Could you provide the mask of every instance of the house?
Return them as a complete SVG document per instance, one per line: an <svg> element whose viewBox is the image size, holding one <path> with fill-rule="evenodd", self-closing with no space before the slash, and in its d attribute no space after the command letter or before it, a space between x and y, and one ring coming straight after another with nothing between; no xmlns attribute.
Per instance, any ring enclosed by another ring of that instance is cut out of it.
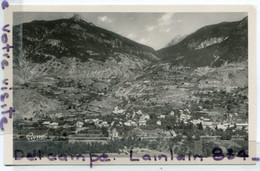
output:
<svg viewBox="0 0 260 171"><path fill-rule="evenodd" d="M63 113L56 113L55 116L56 118L60 118L64 117Z"/></svg>
<svg viewBox="0 0 260 171"><path fill-rule="evenodd" d="M88 123L92 120L90 119L85 119L84 121L87 123Z"/></svg>
<svg viewBox="0 0 260 171"><path fill-rule="evenodd" d="M129 126L137 126L136 122L132 121L133 120L128 120L128 121L124 123L124 125Z"/></svg>
<svg viewBox="0 0 260 171"><path fill-rule="evenodd" d="M51 125L49 126L58 126L58 123L54 122L49 124Z"/></svg>
<svg viewBox="0 0 260 171"><path fill-rule="evenodd" d="M147 114L143 114L145 115L142 115L140 119L149 120L150 118L151 117Z"/></svg>
<svg viewBox="0 0 260 171"><path fill-rule="evenodd" d="M156 123L157 125L161 125L161 121L159 119Z"/></svg>
<svg viewBox="0 0 260 171"><path fill-rule="evenodd" d="M65 128L63 129L66 129L72 127L72 126L67 123L61 127Z"/></svg>
<svg viewBox="0 0 260 171"><path fill-rule="evenodd" d="M191 123L194 123L192 124L196 125L201 123L201 120L199 119L197 120L192 120Z"/></svg>
<svg viewBox="0 0 260 171"><path fill-rule="evenodd" d="M143 114L141 110L138 110L136 113L136 114L141 115Z"/></svg>
<svg viewBox="0 0 260 171"><path fill-rule="evenodd" d="M44 125L50 125L50 121L45 121L41 124Z"/></svg>
<svg viewBox="0 0 260 171"><path fill-rule="evenodd" d="M119 109L119 107L117 105L113 111L114 114L123 114L125 111L123 109Z"/></svg>
<svg viewBox="0 0 260 171"><path fill-rule="evenodd" d="M117 130L116 129L115 127L112 131L109 131L109 135L110 139L114 140L118 138L119 138L119 134Z"/></svg>
<svg viewBox="0 0 260 171"><path fill-rule="evenodd" d="M227 126L226 125L222 125L221 124L217 125L218 130L219 129L226 130L227 128Z"/></svg>
<svg viewBox="0 0 260 171"><path fill-rule="evenodd" d="M97 117L96 119L92 119L92 121L96 124L100 121Z"/></svg>
<svg viewBox="0 0 260 171"><path fill-rule="evenodd" d="M107 121L104 121L100 123L100 126L103 127L109 127L109 125Z"/></svg>
<svg viewBox="0 0 260 171"><path fill-rule="evenodd" d="M145 126L146 124L146 120L142 119L139 120L139 125L141 126Z"/></svg>
<svg viewBox="0 0 260 171"><path fill-rule="evenodd" d="M175 113L173 112L175 111L171 111L169 115L172 116L174 116Z"/></svg>
<svg viewBox="0 0 260 171"><path fill-rule="evenodd" d="M248 123L237 123L236 125L238 130L239 128L241 131L244 127L244 129L248 129Z"/></svg>
<svg viewBox="0 0 260 171"><path fill-rule="evenodd" d="M178 136L177 135L175 131L174 130L170 130L171 135L174 137Z"/></svg>
<svg viewBox="0 0 260 171"><path fill-rule="evenodd" d="M58 123L54 122L52 124L51 122L49 126L55 129L59 128L58 127Z"/></svg>
<svg viewBox="0 0 260 171"><path fill-rule="evenodd" d="M76 122L76 127L79 128L80 128L85 124L83 122L79 121Z"/></svg>
<svg viewBox="0 0 260 171"><path fill-rule="evenodd" d="M190 116L189 115L181 114L180 116L180 120L185 120L190 119Z"/></svg>
<svg viewBox="0 0 260 171"><path fill-rule="evenodd" d="M161 115L158 117L164 119L165 117L165 115Z"/></svg>
<svg viewBox="0 0 260 171"><path fill-rule="evenodd" d="M206 122L202 121L202 125L204 129L208 126L208 127L212 128L213 124L212 122L207 122L209 121Z"/></svg>
<svg viewBox="0 0 260 171"><path fill-rule="evenodd" d="M131 126L131 123L129 122L125 122L124 125L127 126Z"/></svg>

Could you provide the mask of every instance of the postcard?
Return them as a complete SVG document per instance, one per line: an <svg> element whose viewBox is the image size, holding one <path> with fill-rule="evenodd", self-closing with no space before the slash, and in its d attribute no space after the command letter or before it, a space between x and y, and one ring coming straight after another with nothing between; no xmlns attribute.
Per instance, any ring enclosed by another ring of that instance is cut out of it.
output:
<svg viewBox="0 0 260 171"><path fill-rule="evenodd" d="M4 55L1 65L5 75L3 94L0 99L4 102L3 128L5 132L5 165L64 165L68 164L96 166L101 165L128 164L132 165L167 164L256 164L256 154L256 11L253 5L72 5L27 5L19 6L11 5L5 9L5 18L2 37Z"/></svg>

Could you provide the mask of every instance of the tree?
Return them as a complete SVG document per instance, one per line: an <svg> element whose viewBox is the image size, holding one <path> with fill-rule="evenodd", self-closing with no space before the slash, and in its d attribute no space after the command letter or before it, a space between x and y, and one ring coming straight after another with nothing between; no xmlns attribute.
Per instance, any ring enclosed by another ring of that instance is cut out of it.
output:
<svg viewBox="0 0 260 171"><path fill-rule="evenodd" d="M203 130L203 127L201 121L198 125L197 123L197 126L199 130Z"/></svg>

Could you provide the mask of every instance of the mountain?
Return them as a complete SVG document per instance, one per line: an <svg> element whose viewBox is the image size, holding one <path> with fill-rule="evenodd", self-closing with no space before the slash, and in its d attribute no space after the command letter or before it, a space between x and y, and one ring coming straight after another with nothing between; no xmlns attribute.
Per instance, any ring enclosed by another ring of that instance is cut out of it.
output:
<svg viewBox="0 0 260 171"><path fill-rule="evenodd" d="M142 69L143 66L158 60L157 53L156 51L149 47L138 43L112 32L96 26L93 24L86 21L75 15L74 17L67 19L62 19L50 21L35 21L14 26L14 68L22 72L14 72L19 75L19 79L21 80L38 76L56 73L56 75L60 75L66 77L94 77L98 76L107 78L108 77L118 75L119 77L124 76L129 77L134 70Z"/></svg>
<svg viewBox="0 0 260 171"><path fill-rule="evenodd" d="M49 21L34 21L14 26L13 31L14 53L13 66L14 88L14 103L18 113L23 113L23 117L32 117L39 111L45 113L62 109L68 109L75 108L75 103L80 104L82 109L87 110L91 113L100 113L105 114L112 111L117 103L121 103L121 99L116 99L112 96L111 91L116 84L127 80L133 80L142 74L145 67L159 60L157 56L157 52L151 48L128 39L122 36L94 25L82 19L76 15L72 18Z"/></svg>
<svg viewBox="0 0 260 171"><path fill-rule="evenodd" d="M174 45L182 41L187 35L178 35L176 36L165 46L166 48Z"/></svg>
<svg viewBox="0 0 260 171"><path fill-rule="evenodd" d="M232 22L224 22L217 24L206 26L189 35L180 42L178 44L158 50L158 52L162 59L170 62L174 65L180 65L193 67L214 66L220 66L225 63L237 62L246 61L248 57L248 18L246 17L240 21Z"/></svg>
<svg viewBox="0 0 260 171"><path fill-rule="evenodd" d="M42 54L51 55L55 56L56 58L69 57L75 57L83 61L87 61L90 59L104 61L112 54L117 52L120 53L127 53L139 56L149 60L153 60L156 59L156 52L151 48L147 46L139 44L133 41L122 36L107 30L98 27L91 23L89 23L84 20L77 17L73 17L69 19L64 19L49 21L35 21L15 26L14 31L17 35L18 32L22 33L23 39L22 41L25 46L23 46L23 50L25 53L26 58L39 63L45 62L51 59L42 55ZM22 28L22 32L18 31ZM17 37L15 34L15 41Z"/></svg>

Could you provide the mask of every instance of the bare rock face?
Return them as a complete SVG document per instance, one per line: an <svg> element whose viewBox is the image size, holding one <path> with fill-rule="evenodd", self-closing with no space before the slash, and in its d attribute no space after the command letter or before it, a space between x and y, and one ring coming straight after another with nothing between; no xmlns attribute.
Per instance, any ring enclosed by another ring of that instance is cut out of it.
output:
<svg viewBox="0 0 260 171"><path fill-rule="evenodd" d="M202 49L215 44L220 43L226 40L227 39L229 38L227 37L212 37L214 38L210 38L204 41L195 47L192 47L197 50L199 49Z"/></svg>
<svg viewBox="0 0 260 171"><path fill-rule="evenodd" d="M183 40L187 35L178 35L174 37L166 46L167 47L173 46L173 45L177 44Z"/></svg>

